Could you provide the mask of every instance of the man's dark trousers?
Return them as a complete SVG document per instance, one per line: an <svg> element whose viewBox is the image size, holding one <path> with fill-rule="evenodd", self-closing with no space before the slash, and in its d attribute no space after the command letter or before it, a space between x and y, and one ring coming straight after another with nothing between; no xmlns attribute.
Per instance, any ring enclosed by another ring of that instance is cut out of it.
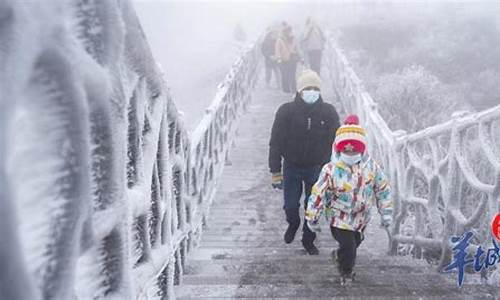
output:
<svg viewBox="0 0 500 300"><path fill-rule="evenodd" d="M286 219L290 226L298 228L300 226L301 218L299 213L300 201L303 191L305 192L304 207L307 208L307 202L311 193L312 186L314 185L317 180L322 167L321 165L305 166L296 165L285 161L283 165L284 189L284 208L286 216ZM306 224L304 218L302 242L307 245L312 244L316 237L316 233L312 232Z"/></svg>

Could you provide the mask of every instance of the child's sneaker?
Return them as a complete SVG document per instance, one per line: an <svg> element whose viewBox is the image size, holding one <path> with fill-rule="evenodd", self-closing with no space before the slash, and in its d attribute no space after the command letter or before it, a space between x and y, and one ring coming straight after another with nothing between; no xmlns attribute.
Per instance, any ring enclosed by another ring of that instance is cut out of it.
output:
<svg viewBox="0 0 500 300"><path fill-rule="evenodd" d="M338 263L338 249L334 249L333 251L332 249L331 256L332 262L337 265Z"/></svg>
<svg viewBox="0 0 500 300"><path fill-rule="evenodd" d="M354 272L347 274L341 274L340 279L340 285L342 286L346 286L344 285L348 284L348 280L352 282L353 282L355 281L355 277L356 273Z"/></svg>
<svg viewBox="0 0 500 300"><path fill-rule="evenodd" d="M347 283L347 277L343 275L341 275L340 280L340 284L341 286L345 286Z"/></svg>

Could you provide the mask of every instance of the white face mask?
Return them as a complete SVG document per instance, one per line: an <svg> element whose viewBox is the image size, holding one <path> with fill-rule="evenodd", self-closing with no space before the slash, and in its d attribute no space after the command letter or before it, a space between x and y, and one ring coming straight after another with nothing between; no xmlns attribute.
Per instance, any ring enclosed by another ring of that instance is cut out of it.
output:
<svg viewBox="0 0 500 300"><path fill-rule="evenodd" d="M301 96L304 101L309 104L313 104L314 103L319 99L320 95L320 91L314 90L304 90L301 92Z"/></svg>
<svg viewBox="0 0 500 300"><path fill-rule="evenodd" d="M351 166L361 161L362 157L361 153L360 153L353 155L348 155L344 153L341 152L340 155L340 159L345 163L350 166Z"/></svg>

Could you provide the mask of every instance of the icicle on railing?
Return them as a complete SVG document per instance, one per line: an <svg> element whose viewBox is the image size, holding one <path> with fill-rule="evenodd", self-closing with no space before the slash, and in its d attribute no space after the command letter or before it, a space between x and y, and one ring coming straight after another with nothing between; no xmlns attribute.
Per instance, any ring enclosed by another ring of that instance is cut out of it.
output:
<svg viewBox="0 0 500 300"><path fill-rule="evenodd" d="M259 55L256 47L249 48L233 66L218 90L217 96L193 134L188 135L154 61L130 1L64 0L43 3L11 1L0 2L0 70L1 77L0 110L0 205L2 242L0 246L2 265L8 261L15 269L0 269L0 299L161 299L174 298L172 285L180 283L187 254L197 242L240 117L248 101L256 80Z"/></svg>
<svg viewBox="0 0 500 300"><path fill-rule="evenodd" d="M406 247L406 253L438 262L439 269L449 260L451 251L449 238L454 235L460 235L467 230L474 230L484 242L489 242L489 226L494 215L500 211L500 154L498 141L500 137L500 105L479 113L456 113L449 122L431 127L410 135L403 131L391 131L377 110L377 105L366 91L362 83L349 64L345 56L331 37L327 44L326 62L334 88L345 110L359 114L363 124L367 128L371 154L382 163L391 180L392 191L395 202L395 222L391 233L390 252L396 254Z"/></svg>

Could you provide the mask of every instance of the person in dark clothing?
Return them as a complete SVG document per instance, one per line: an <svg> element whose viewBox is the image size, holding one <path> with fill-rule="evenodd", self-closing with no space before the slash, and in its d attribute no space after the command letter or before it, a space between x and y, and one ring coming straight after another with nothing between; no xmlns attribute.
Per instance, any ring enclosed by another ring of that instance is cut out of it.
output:
<svg viewBox="0 0 500 300"><path fill-rule="evenodd" d="M272 76L274 75L278 89L280 86L279 71L277 62L276 61L275 51L275 47L278 36L278 31L272 28L268 28L268 30L265 36L261 46L261 51L264 57L265 67L265 80L268 87L270 86Z"/></svg>
<svg viewBox="0 0 500 300"><path fill-rule="evenodd" d="M323 101L320 94L321 79L313 70L305 70L297 81L297 92L294 100L280 106L276 113L271 134L269 154L269 167L272 174L272 187L284 189L284 209L288 226L284 236L285 243L291 243L294 239L301 222L301 218L299 214L300 200L304 191L304 205L306 205L313 185L316 181L323 165L330 160L332 144L334 140L336 130L340 126L338 114L334 106ZM316 234L304 225L303 228L302 243L307 252L312 255L320 253L314 244Z"/></svg>

